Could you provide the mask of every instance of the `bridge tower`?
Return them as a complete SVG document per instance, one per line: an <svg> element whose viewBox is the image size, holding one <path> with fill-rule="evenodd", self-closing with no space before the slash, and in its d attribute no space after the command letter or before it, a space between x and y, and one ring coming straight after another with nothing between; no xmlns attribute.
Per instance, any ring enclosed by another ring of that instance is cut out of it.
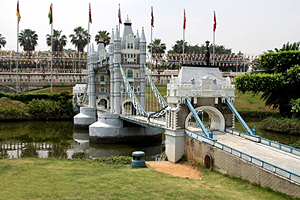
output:
<svg viewBox="0 0 300 200"><path fill-rule="evenodd" d="M132 100L126 91L125 86L120 69L120 65L121 65L128 81L137 98L142 106L145 107L145 73L144 66L146 63L146 40L144 30L142 27L141 38L137 30L136 36L132 31L132 24L128 17L126 18L124 25L123 37L120 37L120 31L118 27L112 31L112 37L108 47L107 57L110 61L104 66L99 66L100 60L97 60L97 66L95 71L96 83L100 78L100 86L96 85L97 94L96 96L98 104L96 104L97 112L97 121L89 126L90 140L96 142L123 142L137 140L154 140L161 139L161 131L159 131L150 127L139 127L133 124L129 124L120 119L119 115L126 114L135 114L135 110L133 106L131 106L131 110L128 110L128 105L132 104ZM99 104L102 100L108 102L108 98L110 103L105 104L105 109ZM105 76L108 80L105 79L102 86L101 76ZM102 92L104 87L106 87L104 93Z"/></svg>
<svg viewBox="0 0 300 200"><path fill-rule="evenodd" d="M232 103L235 99L234 90L234 85L232 85L229 78L223 78L218 68L212 67L199 67L183 66L180 71L178 77L172 78L171 82L167 87L167 101L169 106L166 112L166 155L170 161L175 162L179 160L184 154L184 130L187 128L189 120L192 116L192 114L186 104L185 98L188 98L191 102L196 111L204 111L210 116L210 128L213 130L219 130L224 131L226 126L232 126L234 122L232 112L225 102L225 98L229 98Z"/></svg>

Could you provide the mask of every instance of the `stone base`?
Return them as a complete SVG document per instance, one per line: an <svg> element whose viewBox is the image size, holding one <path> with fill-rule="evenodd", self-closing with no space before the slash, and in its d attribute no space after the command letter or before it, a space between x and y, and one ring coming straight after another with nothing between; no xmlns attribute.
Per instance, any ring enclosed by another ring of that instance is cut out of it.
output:
<svg viewBox="0 0 300 200"><path fill-rule="evenodd" d="M166 155L169 161L173 162L174 163L180 160L184 154L184 129L176 130L170 130L166 129L165 135L166 137L165 141L166 149Z"/></svg>
<svg viewBox="0 0 300 200"><path fill-rule="evenodd" d="M90 125L96 121L96 110L95 108L85 107L80 107L80 113L75 116L74 119L74 126L77 128L88 128L89 126Z"/></svg>
<svg viewBox="0 0 300 200"><path fill-rule="evenodd" d="M136 126L136 127L123 127L123 120L119 119L119 115L115 114L98 114L98 121L89 126L89 133L91 142L104 143L118 143L139 142L143 142L157 141L161 140L161 131L153 128Z"/></svg>

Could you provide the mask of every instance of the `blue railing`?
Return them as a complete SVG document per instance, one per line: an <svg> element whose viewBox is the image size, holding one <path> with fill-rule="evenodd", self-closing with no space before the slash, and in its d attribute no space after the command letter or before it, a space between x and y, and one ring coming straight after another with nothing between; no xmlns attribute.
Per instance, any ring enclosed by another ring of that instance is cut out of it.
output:
<svg viewBox="0 0 300 200"><path fill-rule="evenodd" d="M297 156L300 156L300 149L295 148L290 146L279 143L275 141L269 140L265 138L261 137L257 135L253 135L251 136L246 133L239 131L229 127L226 127L225 130L228 134L229 133L246 138L262 144L265 145L278 149Z"/></svg>
<svg viewBox="0 0 300 200"><path fill-rule="evenodd" d="M246 123L239 114L232 104L228 98L225 98L225 101L226 103L229 107L233 113L239 121L248 134L253 135L252 131L250 129Z"/></svg>
<svg viewBox="0 0 300 200"><path fill-rule="evenodd" d="M185 129L185 134L201 142L208 144L226 152L234 156L239 158L256 166L280 176L286 178L299 184L300 184L300 175L270 163L245 153L233 148L214 140L201 135L201 134Z"/></svg>

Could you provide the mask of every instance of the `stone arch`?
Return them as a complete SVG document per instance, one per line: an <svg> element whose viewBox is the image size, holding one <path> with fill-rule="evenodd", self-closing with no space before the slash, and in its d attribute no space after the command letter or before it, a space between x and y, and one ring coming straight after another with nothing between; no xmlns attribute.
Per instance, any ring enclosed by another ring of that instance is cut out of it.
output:
<svg viewBox="0 0 300 200"><path fill-rule="evenodd" d="M128 100L123 101L121 111L122 114L130 114L134 115L136 114L136 110L133 105L131 100L128 99ZM126 109L126 105L130 105L130 110Z"/></svg>
<svg viewBox="0 0 300 200"><path fill-rule="evenodd" d="M195 109L196 113L197 112L201 110L203 110L206 112L207 112L211 119L211 123L210 127L214 130L218 130L223 131L225 130L225 119L223 115L217 108L210 106L201 106L196 108ZM187 116L185 122L185 128L188 128L188 122L191 117L192 117L192 113L190 112Z"/></svg>
<svg viewBox="0 0 300 200"><path fill-rule="evenodd" d="M108 109L109 105L108 107L109 103L109 100L105 98L102 98L98 100L97 103L97 107L100 108Z"/></svg>

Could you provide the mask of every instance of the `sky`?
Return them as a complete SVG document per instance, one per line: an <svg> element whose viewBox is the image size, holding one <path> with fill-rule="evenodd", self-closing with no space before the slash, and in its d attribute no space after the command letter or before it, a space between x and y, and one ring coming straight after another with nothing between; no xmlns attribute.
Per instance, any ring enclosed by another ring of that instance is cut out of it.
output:
<svg viewBox="0 0 300 200"><path fill-rule="evenodd" d="M216 13L217 26L215 34L215 45L223 45L227 48L231 48L233 53L243 52L247 55L258 55L275 48L281 48L283 44L288 42L292 43L300 41L300 0L19 0L19 4L21 19L19 26L20 32L28 28L35 31L38 35L38 45L35 50L47 50L51 49L46 45L46 35L51 33L48 16L50 4L53 3L53 28L57 30L62 30L62 34L66 35L68 39L67 48L75 49L74 45L71 44L69 35L73 33L74 28L80 26L88 30L88 19L89 3L91 3L92 23L90 26L91 41L95 44L95 36L99 30L105 30L111 32L118 24L118 10L120 5L122 22L124 22L128 15L131 21L134 34L138 30L140 34L144 26L147 43L151 42L151 6L153 6L154 22L154 27L152 30L152 39L161 39L162 43L166 44L168 50L170 50L177 40L183 39L183 11L185 8L186 14L186 20L185 41L191 45L202 45L208 40L213 42L213 13ZM0 34L5 37L7 43L3 50L17 50L17 18L16 14L17 0L0 0ZM124 29L122 23L121 28L121 36ZM20 52L24 49L20 47Z"/></svg>

